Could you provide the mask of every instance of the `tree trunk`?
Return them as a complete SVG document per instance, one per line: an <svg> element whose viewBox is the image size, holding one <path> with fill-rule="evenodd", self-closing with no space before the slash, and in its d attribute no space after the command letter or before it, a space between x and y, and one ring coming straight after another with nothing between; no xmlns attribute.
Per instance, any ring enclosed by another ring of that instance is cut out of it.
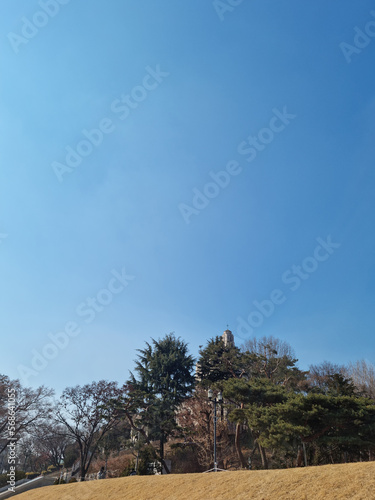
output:
<svg viewBox="0 0 375 500"><path fill-rule="evenodd" d="M260 454L261 455L262 465L263 469L268 469L268 463L266 455L265 450L261 445L262 444L258 443Z"/></svg>
<svg viewBox="0 0 375 500"><path fill-rule="evenodd" d="M163 460L164 458L164 437L163 433L161 433L160 442L160 459Z"/></svg>
<svg viewBox="0 0 375 500"><path fill-rule="evenodd" d="M87 472L86 461L87 463L87 454L88 452L83 445L81 441L79 442L80 456L80 467L79 469L80 481L85 481L85 476Z"/></svg>
<svg viewBox="0 0 375 500"><path fill-rule="evenodd" d="M298 447L297 458L297 467L302 467L303 465L303 450L302 446L299 445Z"/></svg>
<svg viewBox="0 0 375 500"><path fill-rule="evenodd" d="M84 467L81 467L80 470L80 480L81 482L85 481L85 478L87 471Z"/></svg>
<svg viewBox="0 0 375 500"><path fill-rule="evenodd" d="M132 428L138 432L140 432L144 438L146 443L149 445L153 445L152 444L147 434L144 429L135 425L133 418L130 412L125 411L125 414ZM164 456L160 456L160 461L162 465L167 473L167 474L171 473L165 461L164 460ZM164 454L164 436L162 436L160 443L160 452Z"/></svg>
<svg viewBox="0 0 375 500"><path fill-rule="evenodd" d="M235 447L241 466L243 469L247 468L247 465L244 457L242 453L240 439L241 424L237 422L236 426L235 435Z"/></svg>
<svg viewBox="0 0 375 500"><path fill-rule="evenodd" d="M160 442L160 461L166 472L168 475L170 472L170 471L164 459L164 435L162 432Z"/></svg>
<svg viewBox="0 0 375 500"><path fill-rule="evenodd" d="M307 459L306 446L304 442L302 444L303 448L304 458L304 464L306 468L308 466Z"/></svg>
<svg viewBox="0 0 375 500"><path fill-rule="evenodd" d="M85 481L85 477L87 473L88 469L88 467L86 463L87 461L87 457L86 455L82 455L81 457L79 473L80 477L80 482Z"/></svg>

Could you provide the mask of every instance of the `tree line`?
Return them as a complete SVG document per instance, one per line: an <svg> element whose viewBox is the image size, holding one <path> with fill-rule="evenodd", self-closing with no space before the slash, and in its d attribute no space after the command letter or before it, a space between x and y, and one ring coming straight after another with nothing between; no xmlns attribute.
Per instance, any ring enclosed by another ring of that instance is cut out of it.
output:
<svg viewBox="0 0 375 500"><path fill-rule="evenodd" d="M76 465L78 475L83 481L97 458L105 459L127 453L135 458L117 473L127 475L135 468L139 474L151 473L149 463L160 464L169 473L167 458L172 459L173 472L200 472L213 466L213 407L207 396L207 389L222 393L224 401L217 406L217 454L221 468L280 468L368 460L373 460L375 455L375 369L369 362L361 361L345 366L326 361L305 371L300 369L292 347L288 343L273 337L251 338L240 347L224 342L222 337L211 338L200 350L197 361L189 352L187 343L172 333L159 340L153 339L137 352L134 369L125 384L102 380L85 385L66 388L59 399L54 399L53 391L45 387L33 389L23 387L18 380L11 380L6 376L0 376L0 469L7 471L7 447L9 443L7 395L10 388L15 392L16 434L19 460L18 469L27 472Z"/></svg>

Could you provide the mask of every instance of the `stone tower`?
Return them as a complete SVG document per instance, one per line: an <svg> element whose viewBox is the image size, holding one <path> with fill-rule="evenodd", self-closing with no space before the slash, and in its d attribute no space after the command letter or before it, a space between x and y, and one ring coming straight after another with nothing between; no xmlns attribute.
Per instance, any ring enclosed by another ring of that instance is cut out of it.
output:
<svg viewBox="0 0 375 500"><path fill-rule="evenodd" d="M234 347L234 337L232 333L228 328L227 330L225 330L222 336L223 341L226 347Z"/></svg>

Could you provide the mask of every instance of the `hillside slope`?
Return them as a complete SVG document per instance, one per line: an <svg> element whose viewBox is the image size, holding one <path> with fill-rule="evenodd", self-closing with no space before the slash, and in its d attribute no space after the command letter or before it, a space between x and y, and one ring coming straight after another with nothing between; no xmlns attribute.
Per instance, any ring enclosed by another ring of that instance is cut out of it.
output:
<svg viewBox="0 0 375 500"><path fill-rule="evenodd" d="M159 476L138 476L48 487L18 495L16 500L175 500L243 500L247 499L262 500L311 500L330 499L334 500L347 499L375 500L375 462L333 465L295 469L267 471L247 471Z"/></svg>

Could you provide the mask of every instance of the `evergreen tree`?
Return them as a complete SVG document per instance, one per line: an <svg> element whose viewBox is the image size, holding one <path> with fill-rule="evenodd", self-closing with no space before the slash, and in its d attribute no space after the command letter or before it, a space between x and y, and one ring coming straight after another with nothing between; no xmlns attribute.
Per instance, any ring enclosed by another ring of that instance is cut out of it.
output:
<svg viewBox="0 0 375 500"><path fill-rule="evenodd" d="M290 393L286 392L279 402L274 401L275 394L271 394L271 401L276 404L251 405L243 412L249 424L259 432L259 441L262 446L281 449L290 446L297 441L297 465L302 465L303 460L308 466L306 447L312 445L315 451L320 450L321 456L327 447L335 448L341 452L355 453L361 450L373 449L375 444L374 436L375 422L375 405L369 400L352 396L334 396L330 394L318 394L312 393L307 395ZM329 460L333 462L332 455ZM243 418L243 414L239 416Z"/></svg>
<svg viewBox="0 0 375 500"><path fill-rule="evenodd" d="M222 389L222 381L232 378L241 378L247 375L249 366L249 360L246 354L241 352L239 348L234 346L225 346L224 341L218 336L209 340L206 347L199 352L200 356L197 365L197 376L202 386L207 387L211 386L215 384Z"/></svg>
<svg viewBox="0 0 375 500"><path fill-rule="evenodd" d="M195 379L192 373L194 365L194 359L188 352L187 344L171 333L160 340L152 339L152 343L146 343L146 348L138 350L138 357L136 361L135 376L132 372L130 379L127 383L127 410L126 414L132 426L138 430L142 427L144 437L147 436L147 443L151 439L160 441L159 457L167 471L164 459L164 444L167 438L175 432L177 428L175 414L178 407L186 398L190 396L194 387Z"/></svg>
<svg viewBox="0 0 375 500"><path fill-rule="evenodd" d="M235 346L226 345L221 337L218 336L209 340L206 347L200 350L200 356L197 366L197 376L201 386L205 388L215 386L221 390L223 390L226 381L233 379L237 379L248 378L251 374L251 366L252 360L247 353L241 352L239 348ZM241 449L240 437L241 431L241 425L237 422L235 434L235 444L236 452L242 468L246 468L247 465Z"/></svg>
<svg viewBox="0 0 375 500"><path fill-rule="evenodd" d="M249 380L227 380L224 384L224 397L234 405L229 415L229 419L236 422L237 426L247 423L251 432L255 444L259 449L263 468L268 469L268 463L264 446L261 439L263 434L271 423L266 417L268 408L281 403L287 399L287 390L282 386L277 385L266 378Z"/></svg>

